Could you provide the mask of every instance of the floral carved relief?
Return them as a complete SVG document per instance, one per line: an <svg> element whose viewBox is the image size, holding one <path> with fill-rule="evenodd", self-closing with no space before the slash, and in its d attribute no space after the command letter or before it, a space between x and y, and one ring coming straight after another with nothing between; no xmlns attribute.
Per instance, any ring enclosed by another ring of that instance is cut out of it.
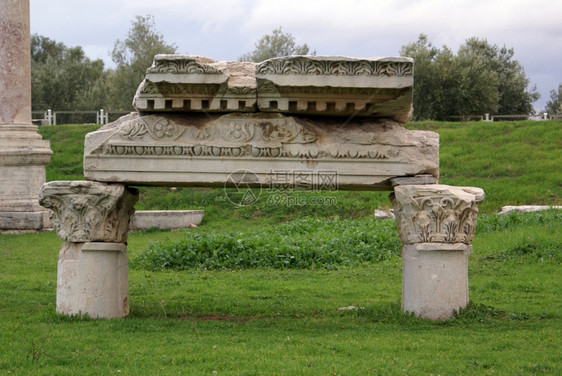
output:
<svg viewBox="0 0 562 376"><path fill-rule="evenodd" d="M138 199L138 191L126 187L122 184L109 184L87 181L55 181L44 184L39 195L39 203L49 210L49 214L54 227L59 237L67 242L84 242L93 241L116 242L126 242L129 220L134 212L134 205Z"/></svg>
<svg viewBox="0 0 562 376"><path fill-rule="evenodd" d="M424 185L412 186L396 186L391 198L394 205L398 228L401 240L405 244L434 242L439 243L459 243L470 244L473 239L479 203L484 199L483 189L470 187L454 187L443 185Z"/></svg>

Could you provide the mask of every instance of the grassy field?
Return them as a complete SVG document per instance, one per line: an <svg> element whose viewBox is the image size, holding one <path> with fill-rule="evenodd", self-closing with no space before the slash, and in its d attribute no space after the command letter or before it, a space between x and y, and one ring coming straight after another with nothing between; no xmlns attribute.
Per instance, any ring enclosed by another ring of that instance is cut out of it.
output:
<svg viewBox="0 0 562 376"><path fill-rule="evenodd" d="M553 211L539 214L513 215L509 217L483 216L478 228L470 263L471 305L457 317L443 322L430 322L402 314L399 305L401 286L401 261L397 255L351 267L300 269L255 268L214 270L153 271L137 266L130 269L130 316L121 320L91 320L83 317L67 318L55 314L56 272L57 253L62 241L53 233L21 235L1 235L0 241L0 374L20 375L83 374L160 375L315 375L442 374L555 375L561 373L560 350L562 343L562 308L560 271L562 240L562 213ZM215 226L202 226L188 231L132 233L128 248L133 263L153 242L221 232ZM240 222L222 232L261 231L259 224ZM338 308L352 305L362 309L338 313Z"/></svg>
<svg viewBox="0 0 562 376"><path fill-rule="evenodd" d="M145 189L138 208L205 208L205 219L201 227L182 231L145 231L130 234L128 243L131 315L122 320L91 320L86 317L65 317L55 314L56 260L62 241L53 233L0 236L0 374L17 375L117 374L122 375L389 375L401 374L420 375L559 375L562 371L560 352L562 345L562 280L560 276L562 257L562 212L553 211L504 217L493 215L504 204L561 204L562 122L508 122L504 123L411 123L408 127L436 130L441 136L441 171L444 184L480 186L488 192L478 224L469 265L471 304L455 318L440 323L422 320L400 313L401 269L395 224L371 219L375 207L388 207L387 193L329 192L321 194L338 198L335 206L292 206L267 204L267 195L252 207L236 208L227 201L221 189ZM81 179L82 136L96 127L58 126L39 129L56 152L47 171L48 179ZM170 267L165 244L182 243L189 249L198 246L222 250L220 262L206 263L208 258L182 258ZM276 254L288 255L299 246L299 263L254 265L260 247L265 247L263 260L275 243L281 247ZM340 312L336 309L352 305L361 309ZM354 232L366 238L352 244ZM343 253L348 245L359 252ZM373 257L356 258L362 252ZM369 247L378 246L378 254Z"/></svg>

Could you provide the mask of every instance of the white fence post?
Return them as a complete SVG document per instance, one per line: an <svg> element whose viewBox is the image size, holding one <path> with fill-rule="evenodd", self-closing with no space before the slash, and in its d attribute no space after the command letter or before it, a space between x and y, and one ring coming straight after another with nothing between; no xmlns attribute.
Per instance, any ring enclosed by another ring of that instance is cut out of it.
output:
<svg viewBox="0 0 562 376"><path fill-rule="evenodd" d="M108 123L108 114L103 110L105 109L100 109L98 114L97 115L97 119L96 124L104 125Z"/></svg>
<svg viewBox="0 0 562 376"><path fill-rule="evenodd" d="M46 112L45 117L48 123L48 125L52 125L54 124L53 113L51 109L48 109Z"/></svg>

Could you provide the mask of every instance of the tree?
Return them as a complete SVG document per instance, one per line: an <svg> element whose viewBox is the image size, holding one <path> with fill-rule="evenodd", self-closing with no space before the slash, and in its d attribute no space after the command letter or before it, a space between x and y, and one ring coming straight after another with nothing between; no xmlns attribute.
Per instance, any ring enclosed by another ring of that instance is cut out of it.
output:
<svg viewBox="0 0 562 376"><path fill-rule="evenodd" d="M465 54L460 51L458 55L452 59L452 69L455 84L447 94L452 102L448 112L454 116L463 116L487 113L497 113L499 108L500 91L498 90L499 80L498 73L488 67L489 61L485 58L481 56L473 56L469 54ZM442 113L443 118L447 115Z"/></svg>
<svg viewBox="0 0 562 376"><path fill-rule="evenodd" d="M60 110L90 110L94 104L86 100L89 91L104 75L104 65L102 60L91 60L86 57L82 47L67 47L62 43L54 41L46 37L35 34L31 37L31 56L32 110L39 110L51 109Z"/></svg>
<svg viewBox="0 0 562 376"><path fill-rule="evenodd" d="M419 120L429 119L444 120L452 116L466 116L486 113L509 114L527 114L533 111L532 104L539 96L535 88L528 90L529 82L520 63L513 59L514 53L513 49L501 48L489 45L487 41L471 37L459 49L457 56L445 46L441 49L432 46L426 35L421 34L416 42L403 46L400 51L401 56L411 56L415 61L414 108L414 119Z"/></svg>
<svg viewBox="0 0 562 376"><path fill-rule="evenodd" d="M64 52L67 48L63 43L55 41L47 37L39 35L35 33L31 37L31 59L32 63L38 64L42 64L46 63L48 58L51 58L58 62L62 61L63 56Z"/></svg>
<svg viewBox="0 0 562 376"><path fill-rule="evenodd" d="M238 58L239 61L244 61L261 62L270 58L294 55L305 55L309 54L310 50L307 44L300 45L296 45L295 38L289 33L283 33L281 26L277 29L274 29L270 35L265 35L256 42L254 51L243 55ZM314 51L310 54L315 55L317 51Z"/></svg>
<svg viewBox="0 0 562 376"><path fill-rule="evenodd" d="M156 54L169 54L176 53L177 46L165 43L163 35L156 30L154 18L152 15L142 16L137 15L134 20L125 40L116 40L111 56L117 67L111 74L111 85L109 94L111 98L111 109L132 109L131 103L137 88L145 76L146 69L150 67Z"/></svg>
<svg viewBox="0 0 562 376"><path fill-rule="evenodd" d="M500 47L496 45L490 45L486 39L473 38L468 39L464 45L460 47L458 54L464 56L469 59L480 60L483 62L483 68L496 74L498 79L497 83L498 101L496 114L528 114L533 112L533 108L532 103L541 96L533 86L529 91L528 88L531 81L527 78L523 68L519 62L514 59L514 52L513 48Z"/></svg>
<svg viewBox="0 0 562 376"><path fill-rule="evenodd" d="M562 84L559 84L557 92L556 90L551 90L550 95L550 99L547 103L544 112L546 112L550 114L562 114Z"/></svg>
<svg viewBox="0 0 562 376"><path fill-rule="evenodd" d="M414 58L415 62L415 79L413 105L414 109L414 115L416 120L430 119L435 118L438 113L442 112L441 93L447 79L447 75L434 68L437 66L436 59L440 55L441 51L432 45L425 34L421 34L416 42L411 43L402 47L400 51L400 56L408 56Z"/></svg>

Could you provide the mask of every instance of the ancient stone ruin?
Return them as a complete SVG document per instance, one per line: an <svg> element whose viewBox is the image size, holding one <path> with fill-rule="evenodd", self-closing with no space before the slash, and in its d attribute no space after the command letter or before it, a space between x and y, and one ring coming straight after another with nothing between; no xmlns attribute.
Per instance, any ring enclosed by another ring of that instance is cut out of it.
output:
<svg viewBox="0 0 562 376"><path fill-rule="evenodd" d="M49 226L47 211L38 204L37 199L41 186L45 181L45 167L49 161L52 153L48 141L42 140L31 120L31 93L29 7L29 0L1 0L0 5L0 175L0 232L25 231L37 231Z"/></svg>
<svg viewBox="0 0 562 376"><path fill-rule="evenodd" d="M128 314L128 292L126 240L128 225L138 193L130 186L151 185L225 187L243 183L248 187L277 187L287 183L287 178L299 176L299 188L394 191L391 196L403 245L403 309L422 317L443 320L468 304L468 263L478 206L485 196L480 188L439 186L439 139L436 133L425 131L410 131L399 125L409 120L412 109L413 61L408 58L353 58L333 56L293 56L271 59L260 63L218 62L207 58L187 55L156 55L132 102L138 111L85 136L84 174L87 181L45 183L40 196L41 205L52 210L51 219L60 237L66 241L59 256L57 292L57 311L64 314L86 313L94 317L122 317Z"/></svg>

